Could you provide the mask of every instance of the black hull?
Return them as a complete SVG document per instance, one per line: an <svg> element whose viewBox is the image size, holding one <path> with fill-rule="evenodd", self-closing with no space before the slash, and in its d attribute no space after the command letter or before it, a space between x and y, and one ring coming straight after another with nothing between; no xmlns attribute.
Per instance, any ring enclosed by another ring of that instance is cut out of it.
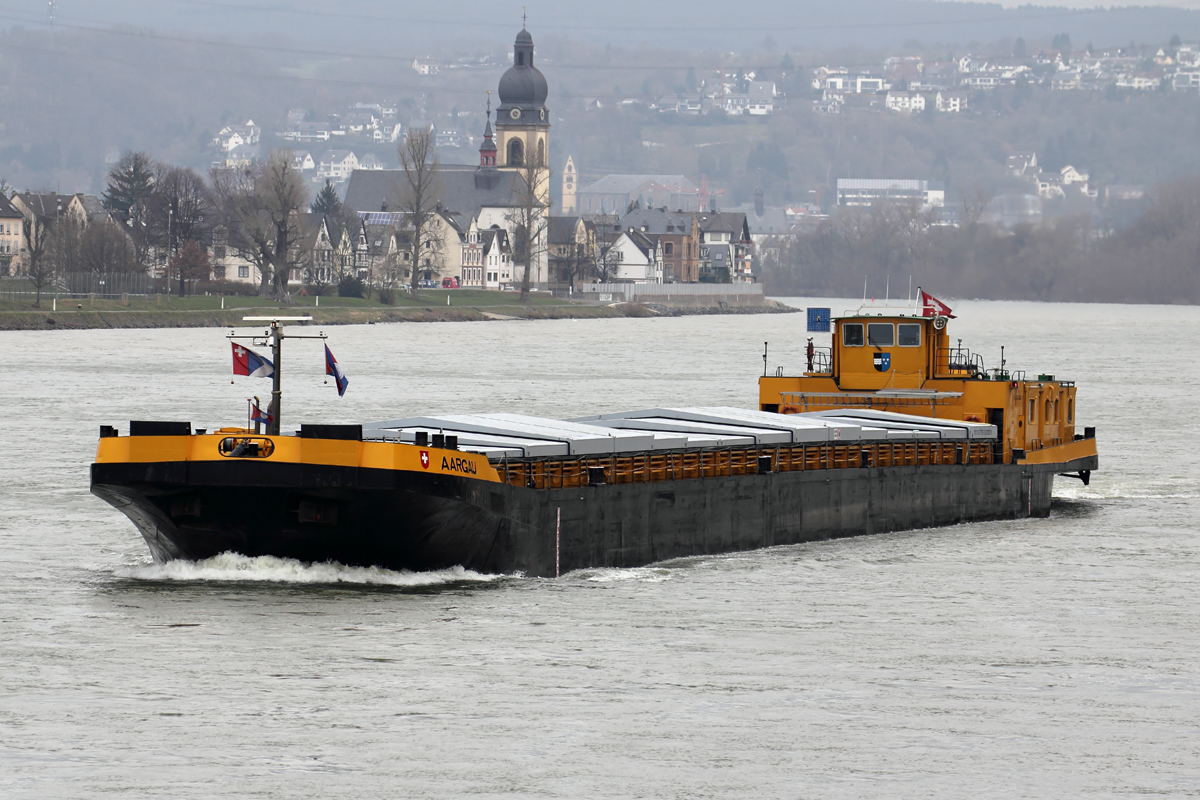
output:
<svg viewBox="0 0 1200 800"><path fill-rule="evenodd" d="M408 472L272 463L129 463L92 465L92 492L128 515L144 535L156 560L203 559L226 552L411 570L440 569L459 565L478 572L555 576L556 563L556 517L561 512L559 565L562 572L591 567L633 567L679 557L732 552L800 542L984 520L1049 515L1054 473L1094 467L1082 461L1071 465L946 465L809 471L546 490L530 489L464 478Z"/></svg>

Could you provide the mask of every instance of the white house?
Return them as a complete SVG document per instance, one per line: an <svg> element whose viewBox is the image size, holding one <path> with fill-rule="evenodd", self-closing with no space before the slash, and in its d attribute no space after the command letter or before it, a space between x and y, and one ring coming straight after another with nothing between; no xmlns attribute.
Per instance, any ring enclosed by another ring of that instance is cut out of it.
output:
<svg viewBox="0 0 1200 800"><path fill-rule="evenodd" d="M293 151L293 168L300 170L302 172L312 171L316 168L316 164L310 152L303 150Z"/></svg>
<svg viewBox="0 0 1200 800"><path fill-rule="evenodd" d="M963 84L974 89L988 90L998 88L1001 84L1001 79L999 75L991 74L973 74L963 81Z"/></svg>
<svg viewBox="0 0 1200 800"><path fill-rule="evenodd" d="M1060 177L1062 185L1068 187L1072 187L1083 195L1090 198L1094 199L1098 197L1098 190L1089 183L1089 174L1080 172L1071 165L1066 165L1060 171Z"/></svg>
<svg viewBox="0 0 1200 800"><path fill-rule="evenodd" d="M429 59L416 58L412 63L412 69L420 75L435 75L439 73L439 65L435 62Z"/></svg>
<svg viewBox="0 0 1200 800"><path fill-rule="evenodd" d="M1195 92L1200 91L1200 71L1192 70L1180 70L1173 76L1172 83L1173 89L1177 91L1191 91Z"/></svg>
<svg viewBox="0 0 1200 800"><path fill-rule="evenodd" d="M1066 165L1060 171L1061 180L1064 185L1069 185L1078 183L1082 183L1086 184L1089 180L1089 173L1082 173L1070 165Z"/></svg>
<svg viewBox="0 0 1200 800"><path fill-rule="evenodd" d="M381 170L385 169L384 163L373 153L368 153L358 160L357 169L374 170Z"/></svg>
<svg viewBox="0 0 1200 800"><path fill-rule="evenodd" d="M278 136L286 141L307 142L328 141L331 136L330 126L326 123L319 123L301 122L295 123L285 130L278 132Z"/></svg>
<svg viewBox="0 0 1200 800"><path fill-rule="evenodd" d="M1121 75L1116 81L1115 85L1120 88L1126 88L1138 91L1152 91L1158 89L1162 80L1162 76L1154 74L1140 73L1142 74L1129 74Z"/></svg>
<svg viewBox="0 0 1200 800"><path fill-rule="evenodd" d="M1060 175L1052 173L1039 173L1036 177L1037 190L1040 197L1047 199L1061 198L1065 196Z"/></svg>
<svg viewBox="0 0 1200 800"><path fill-rule="evenodd" d="M1036 153L1031 151L1027 152L1013 153L1007 157L1006 168L1010 174L1016 177L1024 177L1032 173L1036 173L1038 167Z"/></svg>
<svg viewBox="0 0 1200 800"><path fill-rule="evenodd" d="M926 104L926 99L923 94L905 91L889 91L886 97L885 106L888 110L904 113L910 113L924 111Z"/></svg>
<svg viewBox="0 0 1200 800"><path fill-rule="evenodd" d="M935 97L935 105L936 111L943 113L960 113L967 110L968 106L968 98L965 94L938 91Z"/></svg>
<svg viewBox="0 0 1200 800"><path fill-rule="evenodd" d="M852 74L845 68L822 67L818 70L813 82L813 88L848 93L864 93L886 91L890 86L882 76L866 73Z"/></svg>
<svg viewBox="0 0 1200 800"><path fill-rule="evenodd" d="M213 144L217 149L228 152L241 145L254 145L259 143L261 135L261 128L250 119L244 125L224 127L213 140Z"/></svg>
<svg viewBox="0 0 1200 800"><path fill-rule="evenodd" d="M854 207L868 207L879 201L896 202L917 202L925 209L945 206L945 183L940 181L908 179L838 179L836 185L838 205Z"/></svg>
<svg viewBox="0 0 1200 800"><path fill-rule="evenodd" d="M352 151L344 150L329 150L321 155L317 165L317 172L316 177L319 181L330 180L336 183L344 182L359 165L359 161Z"/></svg>
<svg viewBox="0 0 1200 800"><path fill-rule="evenodd" d="M481 229L473 220L464 241L461 253L460 286L496 290L512 285L520 279L514 280L514 270L507 231L499 226Z"/></svg>
<svg viewBox="0 0 1200 800"><path fill-rule="evenodd" d="M656 238L635 230L623 232L609 251L608 261L615 266L614 282L641 283L662 283L663 266L662 253Z"/></svg>
<svg viewBox="0 0 1200 800"><path fill-rule="evenodd" d="M776 84L770 81L750 81L746 93L730 93L718 100L718 105L729 114L736 115L768 116L773 114L775 101L778 96ZM677 105L673 110L679 110Z"/></svg>

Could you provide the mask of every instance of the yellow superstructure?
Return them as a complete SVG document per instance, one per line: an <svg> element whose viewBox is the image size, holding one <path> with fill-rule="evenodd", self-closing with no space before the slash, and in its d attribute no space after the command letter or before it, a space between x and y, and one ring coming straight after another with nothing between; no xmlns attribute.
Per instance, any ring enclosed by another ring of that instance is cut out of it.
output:
<svg viewBox="0 0 1200 800"><path fill-rule="evenodd" d="M833 320L831 348L813 348L806 355L806 371L800 376L769 375L760 378L760 409L785 414L833 409L864 408L940 418L996 424L1003 448L1004 463L1014 460L1047 463L1095 454L1095 439L1076 435L1076 384L1043 374L1032 380L1021 371L1007 372L1003 367L985 372L981 357L950 341L947 318L884 312L859 313Z"/></svg>

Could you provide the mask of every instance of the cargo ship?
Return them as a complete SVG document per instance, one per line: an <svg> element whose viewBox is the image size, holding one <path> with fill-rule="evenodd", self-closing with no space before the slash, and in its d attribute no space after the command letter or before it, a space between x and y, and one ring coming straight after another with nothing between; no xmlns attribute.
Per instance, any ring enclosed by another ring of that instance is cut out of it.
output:
<svg viewBox="0 0 1200 800"><path fill-rule="evenodd" d="M1075 384L1044 373L1032 378L1002 366L987 370L979 356L950 343L947 317L916 309L859 310L830 321L831 345L800 347L806 371L793 377L764 367L757 408L663 407L561 420L502 413L430 415L351 425L305 424L281 434L277 373L274 423L265 433L248 426L194 430L189 422L132 421L126 434L102 425L90 491L129 516L156 560L201 560L224 552L410 570L432 570L460 566L479 572L551 577L582 568L639 566L663 560L980 520L1048 516L1056 475L1088 482L1099 461L1093 427L1076 434ZM274 353L278 359L282 328L272 321Z"/></svg>

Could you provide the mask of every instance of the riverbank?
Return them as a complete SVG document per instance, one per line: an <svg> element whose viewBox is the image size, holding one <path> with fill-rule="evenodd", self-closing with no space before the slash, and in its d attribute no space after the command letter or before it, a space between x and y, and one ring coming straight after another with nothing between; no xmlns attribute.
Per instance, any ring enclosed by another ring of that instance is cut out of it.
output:
<svg viewBox="0 0 1200 800"><path fill-rule="evenodd" d="M769 300L751 304L676 305L665 303L618 303L598 304L561 300L546 296L535 296L523 305L514 297L504 297L494 292L430 292L417 301L400 301L394 307L354 298L323 298L319 307L315 298L304 297L289 306L256 298L225 298L225 309L220 308L221 297L195 297L129 301L76 299L55 301L44 297L41 309L10 302L0 304L0 330L150 329L155 328L229 327L242 326L242 317L278 314L312 316L313 323L325 326L409 322L440 322L610 318L725 314L794 313L797 309Z"/></svg>

